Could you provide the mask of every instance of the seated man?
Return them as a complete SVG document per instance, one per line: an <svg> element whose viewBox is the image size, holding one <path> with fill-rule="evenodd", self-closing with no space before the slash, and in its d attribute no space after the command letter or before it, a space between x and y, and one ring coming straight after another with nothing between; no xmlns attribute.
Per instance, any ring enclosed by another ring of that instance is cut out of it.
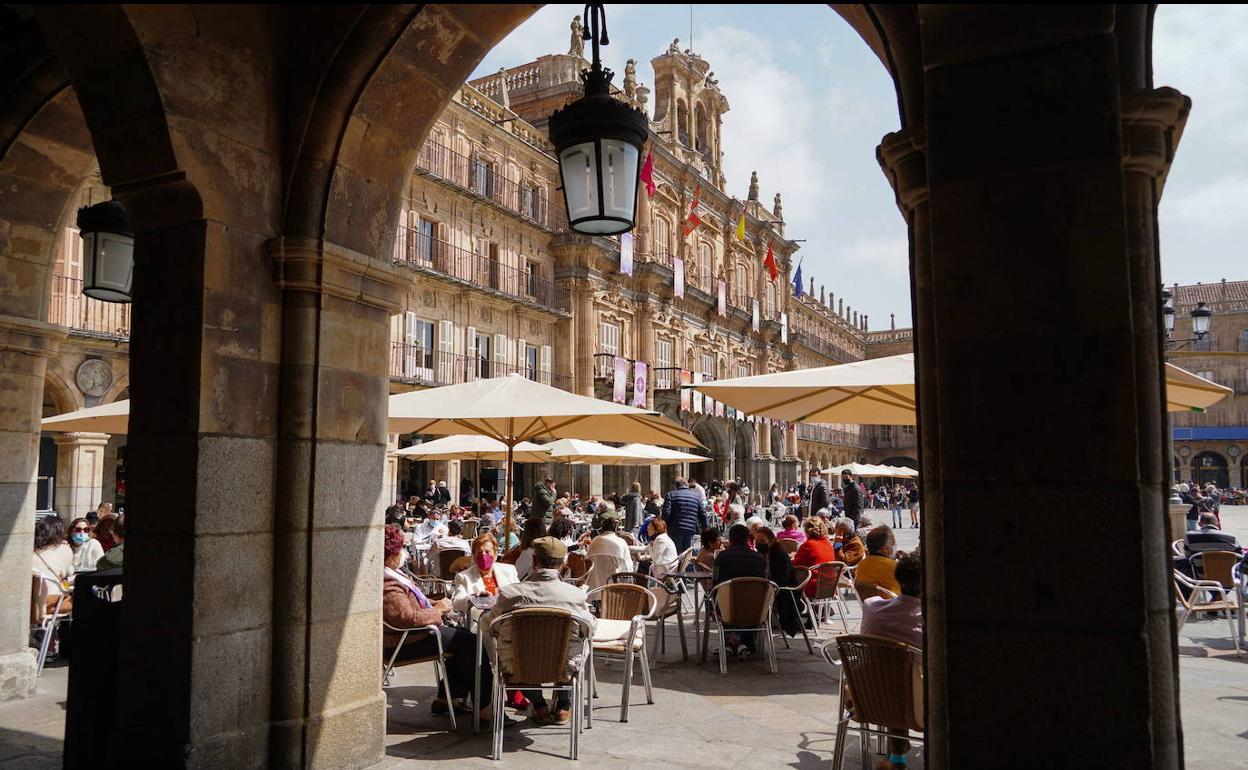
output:
<svg viewBox="0 0 1248 770"><path fill-rule="evenodd" d="M1227 551L1241 553L1241 548L1236 537L1232 534L1218 529L1218 521L1216 515L1210 512L1201 512L1198 518L1197 529L1186 533L1184 545L1184 550L1189 557L1195 553L1210 551Z"/></svg>
<svg viewBox="0 0 1248 770"><path fill-rule="evenodd" d="M448 531L445 523L441 521L441 513L435 509L427 513L427 518L417 526L413 534L414 541L418 543L428 543L446 535Z"/></svg>
<svg viewBox="0 0 1248 770"><path fill-rule="evenodd" d="M895 539L890 527L882 525L871 530L866 537L865 543L868 555L859 563L854 577L855 581L871 584L887 590L898 596L901 590L895 575L896 562L893 558Z"/></svg>
<svg viewBox="0 0 1248 770"><path fill-rule="evenodd" d="M518 608L536 605L569 609L575 616L588 621L592 632L597 622L590 612L584 589L562 581L559 574L567 555L567 547L561 540L548 536L533 540L535 570L526 580L499 587L497 604L482 618L482 628L488 628L492 620ZM539 724L566 723L571 719L571 697L568 691L560 691L556 697L553 717L542 690L525 690L525 695L532 704L534 720ZM510 670L511 651L505 646L499 646L498 653L501 668L505 671ZM578 642L570 646L568 651L570 667L579 665L582 645Z"/></svg>
<svg viewBox="0 0 1248 770"><path fill-rule="evenodd" d="M635 568L628 545L617 533L618 519L614 517L606 517L602 519L601 533L591 541L586 555L592 562L594 557L600 554L609 554L615 556L618 561L616 572L631 572ZM602 580L605 584L605 576Z"/></svg>
<svg viewBox="0 0 1248 770"><path fill-rule="evenodd" d="M863 616L860 633L894 639L923 649L923 625L921 596L922 570L918 554L906 554L902 553L896 563L895 574L902 593L892 600L881 597L868 598L863 605ZM910 747L908 741L901 738L889 738L889 767L894 768L906 768L906 756ZM896 730L897 734L904 735L904 731Z"/></svg>
<svg viewBox="0 0 1248 770"><path fill-rule="evenodd" d="M434 540L429 552L429 561L436 571L440 563L439 555L442 551L451 550L461 551L465 554L469 553L471 549L470 543L462 537L462 523L458 520L451 520L446 523L447 534ZM450 575L440 576L449 579Z"/></svg>
<svg viewBox="0 0 1248 770"><path fill-rule="evenodd" d="M740 523L728 528L728 546L719 552L715 559L712 571L712 585L741 577L766 577L766 559L750 547L751 536L749 527ZM757 647L757 634L753 633L730 634L725 642L730 650L735 650L737 654L753 654Z"/></svg>

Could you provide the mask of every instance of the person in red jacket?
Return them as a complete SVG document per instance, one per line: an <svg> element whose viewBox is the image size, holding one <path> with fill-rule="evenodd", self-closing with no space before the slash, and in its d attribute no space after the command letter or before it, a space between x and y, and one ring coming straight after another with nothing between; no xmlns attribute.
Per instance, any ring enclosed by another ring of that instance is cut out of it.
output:
<svg viewBox="0 0 1248 770"><path fill-rule="evenodd" d="M828 529L826 520L818 516L806 518L802 525L808 539L799 546L792 560L794 566L804 566L809 567L838 560L833 546L828 536ZM813 579L805 587L804 591L808 597L814 597L818 581Z"/></svg>

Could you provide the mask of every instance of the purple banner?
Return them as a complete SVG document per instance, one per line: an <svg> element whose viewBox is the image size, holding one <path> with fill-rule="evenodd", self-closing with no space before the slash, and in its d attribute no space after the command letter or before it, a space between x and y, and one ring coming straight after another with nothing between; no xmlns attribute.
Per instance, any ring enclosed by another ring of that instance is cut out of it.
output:
<svg viewBox="0 0 1248 770"><path fill-rule="evenodd" d="M639 361L634 363L634 395L633 406L640 408L647 408L648 396L647 364Z"/></svg>
<svg viewBox="0 0 1248 770"><path fill-rule="evenodd" d="M613 400L617 403L626 404L626 391L628 375L628 359L617 355L614 360L614 377Z"/></svg>

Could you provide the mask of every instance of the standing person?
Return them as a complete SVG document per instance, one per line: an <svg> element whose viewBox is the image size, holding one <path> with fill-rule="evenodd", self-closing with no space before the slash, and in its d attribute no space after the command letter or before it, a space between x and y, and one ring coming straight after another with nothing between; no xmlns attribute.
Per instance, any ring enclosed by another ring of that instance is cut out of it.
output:
<svg viewBox="0 0 1248 770"><path fill-rule="evenodd" d="M552 511L557 495L553 478L546 476L534 489L532 515L542 517L548 525L552 518Z"/></svg>
<svg viewBox="0 0 1248 770"><path fill-rule="evenodd" d="M684 477L678 477L675 481L675 488L666 495L662 509L662 518L667 527L667 533L672 539L679 554L689 548L693 538L705 528L706 520L702 500L694 489L690 489Z"/></svg>
<svg viewBox="0 0 1248 770"><path fill-rule="evenodd" d="M644 499L641 494L641 488L639 482L632 482L629 492L622 496L619 507L624 513L624 532L636 532L643 519Z"/></svg>
<svg viewBox="0 0 1248 770"><path fill-rule="evenodd" d="M451 502L451 493L447 486L447 482L444 480L438 481L437 498L437 504L441 507L447 507Z"/></svg>
<svg viewBox="0 0 1248 770"><path fill-rule="evenodd" d="M892 514L894 528L902 528L902 519L901 512L903 507L906 503L906 497L899 484L893 488L890 498L890 503Z"/></svg>
<svg viewBox="0 0 1248 770"><path fill-rule="evenodd" d="M812 516L816 515L825 508L829 507L830 501L827 487L821 474L819 469L812 469L810 475L810 509L809 514Z"/></svg>
<svg viewBox="0 0 1248 770"><path fill-rule="evenodd" d="M768 507L773 506L777 501L781 500L781 494L777 483L772 483L768 491L767 496L766 503Z"/></svg>
<svg viewBox="0 0 1248 770"><path fill-rule="evenodd" d="M907 495L912 528L919 528L919 520L920 492L917 483L911 481Z"/></svg>
<svg viewBox="0 0 1248 770"><path fill-rule="evenodd" d="M708 497L707 490L696 480L691 480L688 485L691 489L692 488L699 498L700 502L705 503Z"/></svg>
<svg viewBox="0 0 1248 770"><path fill-rule="evenodd" d="M861 488L855 481L853 473L845 469L842 473L842 484L844 504L844 515L853 521L856 528L863 509L863 493Z"/></svg>

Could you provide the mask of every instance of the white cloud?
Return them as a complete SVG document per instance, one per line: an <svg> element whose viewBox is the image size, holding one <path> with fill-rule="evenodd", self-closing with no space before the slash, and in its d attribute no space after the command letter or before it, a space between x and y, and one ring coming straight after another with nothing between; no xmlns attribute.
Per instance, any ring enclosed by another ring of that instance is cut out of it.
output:
<svg viewBox="0 0 1248 770"><path fill-rule="evenodd" d="M1191 189L1176 189L1168 187L1162 201L1163 212L1172 214L1174 224L1211 229L1241 229L1248 218L1248 176L1234 176L1218 179Z"/></svg>
<svg viewBox="0 0 1248 770"><path fill-rule="evenodd" d="M909 280L909 252L908 239L903 236L886 235L888 236L859 236L852 242L840 248L841 257L848 267L857 270L864 268L872 269L876 277Z"/></svg>

